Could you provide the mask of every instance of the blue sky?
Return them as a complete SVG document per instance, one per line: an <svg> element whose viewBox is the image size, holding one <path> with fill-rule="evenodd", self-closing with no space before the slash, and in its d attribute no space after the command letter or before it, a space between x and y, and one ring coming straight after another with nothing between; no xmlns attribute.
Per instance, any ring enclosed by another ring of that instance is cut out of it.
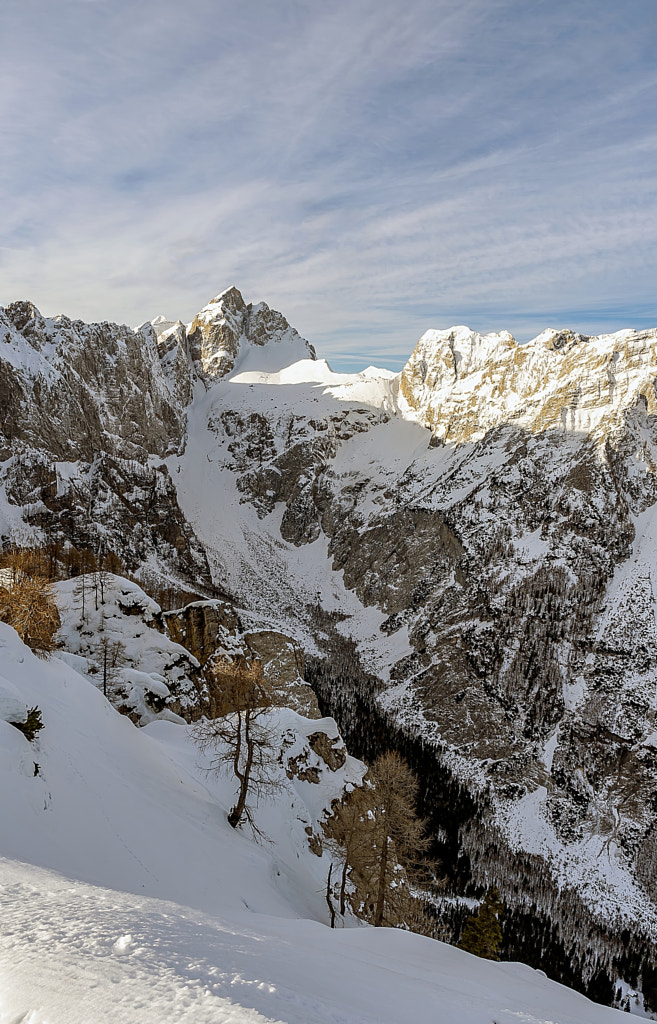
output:
<svg viewBox="0 0 657 1024"><path fill-rule="evenodd" d="M372 362L399 369L424 329L465 323L479 330L507 329L524 341L549 325L591 332L657 325L657 2L651 0L331 0L13 0L2 0L0 15L0 303L30 297L45 313L137 323L159 314L187 320L219 290L236 283L247 299L278 307L336 368L357 368Z"/></svg>

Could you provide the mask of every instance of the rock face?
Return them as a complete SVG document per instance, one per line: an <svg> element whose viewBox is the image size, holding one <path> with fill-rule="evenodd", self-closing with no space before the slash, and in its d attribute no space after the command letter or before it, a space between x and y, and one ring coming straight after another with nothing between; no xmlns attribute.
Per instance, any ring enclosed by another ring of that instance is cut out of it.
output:
<svg viewBox="0 0 657 1024"><path fill-rule="evenodd" d="M336 772L344 766L347 760L347 754L344 742L337 732L331 719L322 719L321 723L325 728L306 736L307 742L300 750L298 741L286 744L283 760L288 778L296 778L316 785L320 783L321 775L327 768L331 772ZM314 851L321 855L321 843L318 850Z"/></svg>
<svg viewBox="0 0 657 1024"><path fill-rule="evenodd" d="M481 337L459 329L425 334L401 376L403 403L448 446L435 454L443 472L426 487L426 477L408 473L398 497L405 509L419 501L445 516L461 540L452 573L426 573L421 605L415 613L412 593L400 597L405 610L392 626L412 621L414 688L426 707L439 708L440 736L485 764L486 784L497 792L520 795L546 786L545 804L552 827L565 842L602 834L632 861L642 849L646 810L657 797L653 740L656 706L652 690L656 672L654 606L650 567L655 558L650 509L655 503L657 332L627 332L596 339L548 331L527 346L518 347L510 336ZM438 553L439 533L434 529L434 544L424 546L424 556ZM405 679L410 665L397 664L392 676ZM408 574L401 566L394 599L400 603L399 584Z"/></svg>
<svg viewBox="0 0 657 1024"><path fill-rule="evenodd" d="M237 639L240 628L239 620L234 606L230 602L213 600L190 603L184 607L163 613L164 627L173 640L186 648L199 662L204 667L218 651L227 655L244 653Z"/></svg>
<svg viewBox="0 0 657 1024"><path fill-rule="evenodd" d="M448 331L428 331L422 336L400 377L401 408L431 429L436 439L458 444L482 439L489 430L510 423L533 434L551 430L573 431L601 438L618 424L626 410L641 400L650 416L657 411L654 383L657 331L653 330L638 333L630 330L593 338L570 332L548 330L526 345L519 345L508 332L482 336L462 326Z"/></svg>
<svg viewBox="0 0 657 1024"><path fill-rule="evenodd" d="M333 374L280 315L230 289L206 306L189 326L159 319L139 330L44 319L26 302L0 313L0 520L5 541L27 530L93 547L100 535L137 572L153 572L208 599L164 616L171 636L203 663L218 650L258 655L306 715L319 713L305 683L302 651L325 664L322 697L351 734L366 738L365 707L404 741L422 740L425 788L446 808L434 776L447 793L465 793L444 855L461 855L454 885L498 883L521 914L548 922L577 967L564 980L588 983L600 969L634 987L646 980L657 934L657 397L657 331L625 332L597 338L549 330L522 347L507 333L482 337L462 327L425 333L400 376L372 369L352 376ZM218 587L236 601L216 600Z"/></svg>
<svg viewBox="0 0 657 1024"><path fill-rule="evenodd" d="M310 719L321 717L316 696L304 678L304 661L302 649L288 636L274 630L245 631L235 607L227 601L215 601L193 602L183 608L165 613L162 617L167 634L176 642L185 647L205 668L216 657L256 659L262 663L265 678L271 686L275 703L291 708L304 717ZM208 678L209 698L208 714L212 717L221 702L221 694L212 692L212 678Z"/></svg>
<svg viewBox="0 0 657 1024"><path fill-rule="evenodd" d="M190 580L203 596L215 593L205 553L182 515L165 458L185 449L187 409L199 379L208 384L232 370L239 353L268 346L284 364L299 358L314 358L314 351L282 317L265 304L247 305L234 287L212 300L187 327L159 318L136 329L108 323L90 325L61 316L46 319L30 302L16 302L0 311L0 483L8 504L24 511L17 517L32 526L32 536L73 541L76 545L114 551L132 572L149 562L151 575L164 582ZM12 514L0 516L0 535L5 543L18 539L12 535Z"/></svg>
<svg viewBox="0 0 657 1024"><path fill-rule="evenodd" d="M97 452L106 452L128 459L143 459L145 454L163 457L177 449L183 439L185 419L177 394L183 383L161 367L155 332L149 323L136 330L109 323L89 325L61 316L46 320L30 302L16 302L0 311L0 340L1 350L0 403L5 458L28 445L47 451L57 460L92 462Z"/></svg>
<svg viewBox="0 0 657 1024"><path fill-rule="evenodd" d="M142 463L99 452L92 463L57 461L48 453L29 447L10 457L0 468L0 481L8 506L22 511L22 523L31 530L15 537L2 530L4 543L32 536L73 543L77 548L116 553L131 572L138 572L146 563L151 567L143 574L145 582L193 580L196 591L214 591L205 553L179 506L175 487L165 463Z"/></svg>
<svg viewBox="0 0 657 1024"><path fill-rule="evenodd" d="M314 348L300 336L281 314L269 308L266 303L246 304L237 288L232 287L218 295L197 314L189 327L189 345L196 372L207 382L223 377L233 369L241 348L246 350L250 346L282 346L283 350L296 349L292 359L315 358Z"/></svg>
<svg viewBox="0 0 657 1024"><path fill-rule="evenodd" d="M302 648L289 637L274 630L245 633L244 640L248 648L262 664L265 676L272 685L276 702L292 708L304 718L311 719L322 717L315 694L304 678L305 667ZM334 769L331 759L313 745L313 737L309 737L311 746Z"/></svg>

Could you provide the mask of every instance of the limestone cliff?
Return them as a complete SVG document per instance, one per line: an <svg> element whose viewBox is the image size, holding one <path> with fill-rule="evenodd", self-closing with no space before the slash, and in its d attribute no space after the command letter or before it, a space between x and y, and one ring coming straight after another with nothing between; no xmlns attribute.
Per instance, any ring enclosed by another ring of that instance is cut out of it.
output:
<svg viewBox="0 0 657 1024"><path fill-rule="evenodd" d="M235 607L230 602L213 600L191 603L182 608L164 613L162 617L164 628L169 636L184 647L205 667L218 657L256 659L262 663L265 677L271 686L274 703L292 708L299 714L308 719L321 717L316 697L304 677L304 659L302 650L290 637L272 630L245 631ZM208 674L209 703L207 713L212 717L221 702L221 693L214 693L211 674Z"/></svg>
<svg viewBox="0 0 657 1024"><path fill-rule="evenodd" d="M232 370L241 349L247 350L251 346L273 346L284 352L282 366L298 359L315 358L314 348L306 342L281 314L269 308L266 303L247 305L237 288L231 287L214 298L194 318L189 328L188 337L191 355L198 374L208 382L224 376Z"/></svg>
<svg viewBox="0 0 657 1024"><path fill-rule="evenodd" d="M0 516L0 536L5 544L31 535L72 541L75 545L115 551L133 573L148 562L148 576L165 583L190 581L202 597L216 594L205 554L179 509L166 458L185 450L188 409L198 380L207 384L231 370L240 352L268 347L283 364L299 358L314 358L314 351L282 317L264 303L247 305L236 288L230 288L211 301L188 326L158 318L135 329L113 323L85 324L62 315L47 319L29 302L15 302L0 311L0 488L9 507ZM22 520L33 529L14 532L14 524Z"/></svg>
<svg viewBox="0 0 657 1024"><path fill-rule="evenodd" d="M400 376L401 409L431 429L437 439L457 443L479 440L497 426L511 424L532 433L557 429L581 432L601 439L622 422L624 412L641 401L649 415L656 413L655 374L657 363L657 331L625 331L598 337L588 337L569 331L547 330L530 342L520 346L508 332L482 336L463 326L446 331L427 331L420 340Z"/></svg>

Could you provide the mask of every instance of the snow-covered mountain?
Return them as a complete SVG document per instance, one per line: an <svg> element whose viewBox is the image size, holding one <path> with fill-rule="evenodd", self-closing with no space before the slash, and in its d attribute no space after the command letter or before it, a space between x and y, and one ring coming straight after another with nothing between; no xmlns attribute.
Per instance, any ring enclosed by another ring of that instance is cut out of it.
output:
<svg viewBox="0 0 657 1024"><path fill-rule="evenodd" d="M387 743L397 743L424 777L424 806L439 834L446 872L456 892L471 883L501 886L514 923L507 951L611 1001L617 985L652 989L657 923L657 672L654 580L657 569L656 331L594 338L549 330L522 347L508 334L481 336L462 327L425 333L401 374L369 368L358 375L334 374L278 312L245 303L236 288L219 295L188 325L159 319L137 329L44 318L27 302L0 310L0 529L4 542L46 538L114 551L141 581L185 589L192 598L227 601L238 608L242 631L287 637L306 653L306 675L337 719L353 753L370 756Z"/></svg>

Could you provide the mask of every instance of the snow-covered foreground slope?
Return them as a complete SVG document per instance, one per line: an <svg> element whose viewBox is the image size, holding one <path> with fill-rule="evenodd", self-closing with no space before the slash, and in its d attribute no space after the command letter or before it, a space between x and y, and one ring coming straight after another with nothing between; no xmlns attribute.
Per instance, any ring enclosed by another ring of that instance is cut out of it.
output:
<svg viewBox="0 0 657 1024"><path fill-rule="evenodd" d="M94 887L21 864L0 861L3 881L3 924L0 942L0 1024L98 1024L111 1021L117 1024L246 1024L282 1022L289 1024L525 1024L603 1024L624 1019L619 1011L599 1006L521 964L492 964L446 945L391 928L331 930L317 922L260 916L246 910L210 916L177 904Z"/></svg>
<svg viewBox="0 0 657 1024"><path fill-rule="evenodd" d="M225 817L236 796L232 780L204 772L204 761L184 724L158 720L141 730L117 712L90 681L56 658L46 663L35 658L10 627L0 623L0 689L18 690L27 707L39 706L45 726L32 745L9 723L0 719L2 787L0 797L0 819L3 823L1 855L27 861L89 882L150 896L170 898L202 910L241 909L247 904L258 913L325 918L323 888L328 864L310 853L305 830L349 781L360 783L365 766L351 757L335 772L325 772L319 785L288 778L281 764L281 797L275 808L264 806L256 810L256 822L274 841L274 846L258 845L226 824ZM276 727L282 738L325 729L338 733L332 720L306 720L287 709L278 709Z"/></svg>
<svg viewBox="0 0 657 1024"><path fill-rule="evenodd" d="M97 1024L108 1021L124 1024L284 1021L293 1024L417 1022L599 1024L619 1018L617 1012L592 1003L519 964L489 964L440 943L404 932L364 928L328 929L323 897L326 860L310 854L304 829L341 785L360 778L363 766L353 759L318 786L295 778L257 818L274 842L260 844L226 824L226 809L234 797L230 780L205 775L186 727L166 720L138 730L107 703L100 692L66 663L38 661L10 628L0 623L1 682L9 718L15 701L42 708L44 728L32 745L9 723L0 719L0 904L0 1023ZM303 733L303 718L282 710L281 727Z"/></svg>

